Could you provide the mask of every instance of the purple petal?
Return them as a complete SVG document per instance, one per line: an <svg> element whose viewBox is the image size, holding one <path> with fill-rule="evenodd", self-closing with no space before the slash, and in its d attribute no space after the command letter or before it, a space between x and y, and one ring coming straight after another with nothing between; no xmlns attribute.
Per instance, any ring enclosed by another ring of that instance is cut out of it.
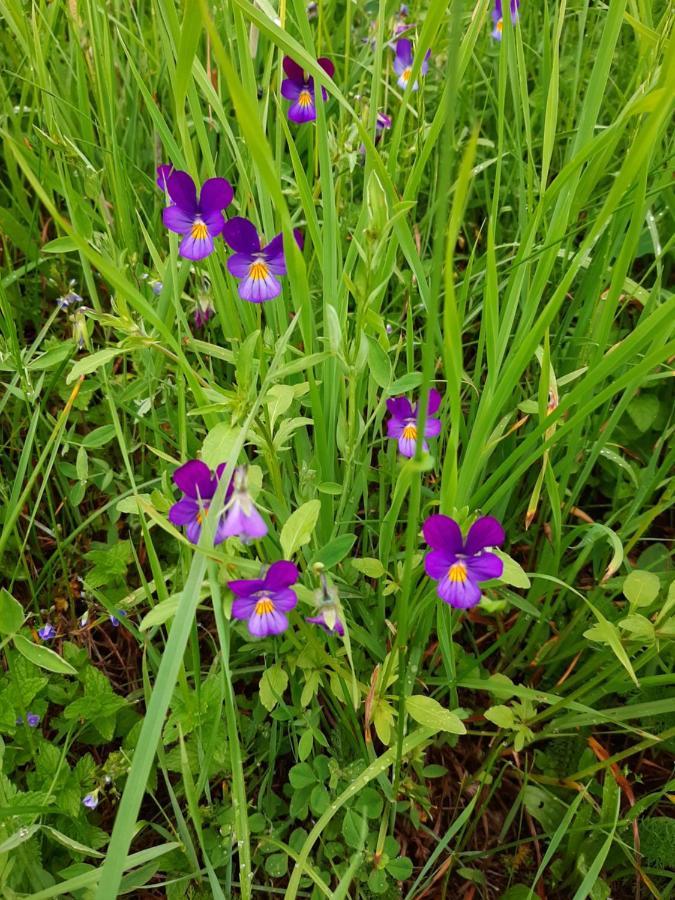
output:
<svg viewBox="0 0 675 900"><path fill-rule="evenodd" d="M425 424L425 428L424 435L427 438L435 438L440 434L441 430L441 420L433 418L428 418Z"/></svg>
<svg viewBox="0 0 675 900"><path fill-rule="evenodd" d="M251 266L255 259L255 257L248 253L243 252L234 254L227 259L227 266L230 273L236 278L242 278L246 277Z"/></svg>
<svg viewBox="0 0 675 900"><path fill-rule="evenodd" d="M281 560L272 564L266 574L264 580L265 590L269 590L273 592L279 591L297 582L299 575L296 565L289 561Z"/></svg>
<svg viewBox="0 0 675 900"><path fill-rule="evenodd" d="M156 172L157 177L156 182L158 187L165 192L168 190L168 180L170 176L174 171L174 166L171 164L163 164L157 167Z"/></svg>
<svg viewBox="0 0 675 900"><path fill-rule="evenodd" d="M262 517L254 506L250 513L244 516L245 525L244 530L245 535L250 538L263 538L267 533L267 526Z"/></svg>
<svg viewBox="0 0 675 900"><path fill-rule="evenodd" d="M253 303L260 303L265 302L277 296L281 293L281 283L268 271L264 277L252 277L249 275L239 283L239 295L246 300Z"/></svg>
<svg viewBox="0 0 675 900"><path fill-rule="evenodd" d="M431 54L430 48L425 55L424 59L421 66L421 75L426 75L428 71L429 65L429 61Z"/></svg>
<svg viewBox="0 0 675 900"><path fill-rule="evenodd" d="M447 516L437 514L429 517L423 524L423 534L427 543L435 550L443 550L449 553L456 554L462 552L463 543L461 529L456 521Z"/></svg>
<svg viewBox="0 0 675 900"><path fill-rule="evenodd" d="M200 507L198 503L195 499L186 496L171 506L168 514L168 518L171 523L178 526L183 526L188 524L196 519L200 511Z"/></svg>
<svg viewBox="0 0 675 900"><path fill-rule="evenodd" d="M225 178L210 178L202 186L199 202L199 208L201 213L205 216L212 212L219 212L227 207L232 201L234 194L231 184Z"/></svg>
<svg viewBox="0 0 675 900"><path fill-rule="evenodd" d="M208 231L205 237L194 237L190 234L186 234L180 244L179 249L180 255L187 259L195 261L208 257L213 251L214 247L214 243L212 235Z"/></svg>
<svg viewBox="0 0 675 900"><path fill-rule="evenodd" d="M294 81L302 83L304 82L304 71L296 62L286 55L283 60L283 68L288 78Z"/></svg>
<svg viewBox="0 0 675 900"><path fill-rule="evenodd" d="M213 496L214 488L212 481L212 473L208 466L201 460L191 460L174 471L173 476L174 483L184 494L196 500L198 497L209 499Z"/></svg>
<svg viewBox="0 0 675 900"><path fill-rule="evenodd" d="M214 547L224 542L228 536L225 530L225 520L221 517L218 522L218 523L214 537Z"/></svg>
<svg viewBox="0 0 675 900"><path fill-rule="evenodd" d="M281 95L286 99L295 101L305 87L304 83L291 79L283 79L281 86Z"/></svg>
<svg viewBox="0 0 675 900"><path fill-rule="evenodd" d="M398 440L398 448L400 453L407 458L414 458L416 451L416 438L412 438L404 437L402 433Z"/></svg>
<svg viewBox="0 0 675 900"><path fill-rule="evenodd" d="M182 208L185 213L194 217L197 213L196 188L194 182L187 172L178 170L172 173L168 179L167 184L168 192L173 202L178 206Z"/></svg>
<svg viewBox="0 0 675 900"><path fill-rule="evenodd" d="M396 62L400 63L403 69L411 66L413 61L412 45L410 40L406 38L400 38L396 44L395 69L396 67Z"/></svg>
<svg viewBox="0 0 675 900"><path fill-rule="evenodd" d="M297 606L297 594L290 588L285 588L271 594L276 609L285 612L289 611Z"/></svg>
<svg viewBox="0 0 675 900"><path fill-rule="evenodd" d="M408 418L414 418L414 414L409 400L405 397L399 397L395 398L391 398L386 401L386 405L389 412L398 419L404 420Z"/></svg>
<svg viewBox="0 0 675 900"><path fill-rule="evenodd" d="M253 614L248 621L248 628L250 633L257 637L266 637L284 632L288 626L288 619L284 613L276 610L260 615Z"/></svg>
<svg viewBox="0 0 675 900"><path fill-rule="evenodd" d="M279 233L264 247L262 251L266 259L272 258L282 254L283 256L283 233Z"/></svg>
<svg viewBox="0 0 675 900"><path fill-rule="evenodd" d="M426 573L429 577L435 580L440 580L446 577L449 569L456 561L456 556L450 552L443 550L434 550L425 555L424 564Z"/></svg>
<svg viewBox="0 0 675 900"><path fill-rule="evenodd" d="M226 222L222 232L225 242L234 250L238 252L253 254L260 251L260 243L258 234L254 225L248 220L242 217L234 217Z"/></svg>
<svg viewBox="0 0 675 900"><path fill-rule="evenodd" d="M436 413L440 406L442 401L442 396L436 389L432 388L429 392L428 397L427 416L431 417Z"/></svg>
<svg viewBox="0 0 675 900"><path fill-rule="evenodd" d="M401 437L405 425L406 424L394 416L387 421L387 436L390 438L397 439Z"/></svg>
<svg viewBox="0 0 675 900"><path fill-rule="evenodd" d="M481 592L474 582L468 578L464 581L451 581L448 577L438 582L437 592L441 599L455 608L462 609L468 609L478 604L481 597Z"/></svg>
<svg viewBox="0 0 675 900"><path fill-rule="evenodd" d="M189 234L194 224L194 218L193 214L185 212L183 208L177 205L172 205L162 209L163 226L176 233L183 234Z"/></svg>
<svg viewBox="0 0 675 900"><path fill-rule="evenodd" d="M322 628L327 634L334 632L343 637L345 632L344 627L339 618L336 618L334 626L331 630L328 626L322 613L314 617L306 617L305 621L309 623L315 624Z"/></svg>
<svg viewBox="0 0 675 900"><path fill-rule="evenodd" d="M257 598L253 596L237 596L232 603L232 616L237 619L242 620L246 620L250 618L254 611L257 602Z"/></svg>
<svg viewBox="0 0 675 900"><path fill-rule="evenodd" d="M275 255L268 255L266 247L265 256L265 260L271 274L277 276L282 276L287 274L285 259L283 251Z"/></svg>
<svg viewBox="0 0 675 900"><path fill-rule="evenodd" d="M484 552L477 556L469 557L465 560L467 568L472 578L477 582L486 581L492 579L501 577L504 568L503 561L495 554L488 552Z"/></svg>
<svg viewBox="0 0 675 900"><path fill-rule="evenodd" d="M227 583L230 590L238 596L243 597L247 597L260 591L265 589L265 582L261 579L247 579L245 580L234 580Z"/></svg>
<svg viewBox="0 0 675 900"><path fill-rule="evenodd" d="M324 57L319 57L317 61L320 67L327 73L330 78L333 78L334 73L335 69L334 63L329 59Z"/></svg>
<svg viewBox="0 0 675 900"><path fill-rule="evenodd" d="M199 543L202 527L200 522L196 519L187 524L186 529L186 536L189 542L196 545Z"/></svg>
<svg viewBox="0 0 675 900"><path fill-rule="evenodd" d="M500 522L495 518L490 516L486 516L478 519L470 528L465 542L464 548L466 555L473 555L488 547L499 546L505 541L505 534Z"/></svg>
<svg viewBox="0 0 675 900"><path fill-rule="evenodd" d="M218 211L211 211L211 212L204 214L202 218L208 230L208 233L213 237L221 234L225 226L225 220L222 213Z"/></svg>
<svg viewBox="0 0 675 900"><path fill-rule="evenodd" d="M289 107L288 114L288 118L292 121L301 124L316 120L316 111L313 99L312 102L304 105L297 101Z"/></svg>

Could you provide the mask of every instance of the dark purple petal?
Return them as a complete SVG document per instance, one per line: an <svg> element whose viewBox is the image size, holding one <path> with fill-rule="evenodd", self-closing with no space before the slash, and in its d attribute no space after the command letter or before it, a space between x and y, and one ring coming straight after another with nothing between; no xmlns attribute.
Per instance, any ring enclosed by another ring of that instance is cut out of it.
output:
<svg viewBox="0 0 675 900"><path fill-rule="evenodd" d="M225 178L211 178L204 183L202 187L199 202L199 209L203 216L213 212L219 212L227 207L232 201L234 194L231 184Z"/></svg>
<svg viewBox="0 0 675 900"><path fill-rule="evenodd" d="M297 582L299 575L298 569L294 563L285 560L281 560L272 564L265 575L264 582L264 589L274 592L282 590Z"/></svg>
<svg viewBox="0 0 675 900"><path fill-rule="evenodd" d="M428 71L429 65L429 61L431 54L430 48L425 55L424 59L421 66L421 75L426 75Z"/></svg>
<svg viewBox="0 0 675 900"><path fill-rule="evenodd" d="M266 637L284 632L288 626L288 620L285 613L275 610L259 615L254 612L248 620L248 628L250 633L257 637Z"/></svg>
<svg viewBox="0 0 675 900"><path fill-rule="evenodd" d="M177 205L171 205L162 210L163 223L165 227L174 232L185 235L190 233L194 224L194 216L185 212L182 208Z"/></svg>
<svg viewBox="0 0 675 900"><path fill-rule="evenodd" d="M324 57L319 57L317 61L320 67L327 73L330 78L334 78L333 77L335 70L334 63L329 59Z"/></svg>
<svg viewBox="0 0 675 900"><path fill-rule="evenodd" d="M253 613L258 599L254 596L237 596L234 600L232 606L232 616L237 619L242 620L247 620Z"/></svg>
<svg viewBox="0 0 675 900"><path fill-rule="evenodd" d="M186 234L178 247L180 255L187 259L195 261L205 258L213 252L214 246L213 236L207 231L206 235L202 237L201 235L196 237L191 234Z"/></svg>
<svg viewBox="0 0 675 900"><path fill-rule="evenodd" d="M433 549L446 551L453 554L461 553L463 545L461 529L456 521L445 515L436 514L429 517L423 524L423 534L426 541Z"/></svg>
<svg viewBox="0 0 675 900"><path fill-rule="evenodd" d="M289 107L288 114L288 118L296 123L301 124L316 120L316 111L313 96L310 101L302 102L299 99ZM304 97L304 92L300 95Z"/></svg>
<svg viewBox="0 0 675 900"><path fill-rule="evenodd" d="M412 66L413 60L412 45L410 40L406 38L400 38L396 44L396 53L394 66L396 71L400 74L396 68L396 63L398 62L402 70L408 67Z"/></svg>
<svg viewBox="0 0 675 900"><path fill-rule="evenodd" d="M441 430L441 420L433 418L428 418L425 424L425 428L424 435L427 438L435 438L440 434Z"/></svg>
<svg viewBox="0 0 675 900"><path fill-rule="evenodd" d="M239 295L244 299L253 303L262 303L274 298L281 293L281 284L269 271L267 266L263 269L254 265L249 272L249 274L239 283Z"/></svg>
<svg viewBox="0 0 675 900"><path fill-rule="evenodd" d="M168 179L167 184L168 192L173 202L178 206L182 208L184 212L194 217L197 213L196 187L194 182L187 172L178 170L172 173Z"/></svg>
<svg viewBox="0 0 675 900"><path fill-rule="evenodd" d="M324 616L324 614L320 614L314 617L306 617L305 621L319 626L328 634L335 632L341 637L343 637L345 632L344 627L339 618L336 618L335 623L333 628L329 628Z"/></svg>
<svg viewBox="0 0 675 900"><path fill-rule="evenodd" d="M429 392L428 397L427 416L432 416L436 413L440 406L442 401L442 396L436 389L432 388Z"/></svg>
<svg viewBox="0 0 675 900"><path fill-rule="evenodd" d="M489 552L485 552L476 556L468 557L466 561L467 568L471 577L477 582L484 581L501 577L504 568L503 561L496 554Z"/></svg>
<svg viewBox="0 0 675 900"><path fill-rule="evenodd" d="M281 86L281 94L286 99L296 101L301 92L305 89L304 83L291 79L283 79Z"/></svg>
<svg viewBox="0 0 675 900"><path fill-rule="evenodd" d="M287 56L283 58L283 68L288 78L301 84L304 83L304 70L293 60Z"/></svg>
<svg viewBox="0 0 675 900"><path fill-rule="evenodd" d="M389 412L395 417L401 420L415 417L409 400L404 397L398 397L396 398L391 398L386 401L386 405Z"/></svg>
<svg viewBox="0 0 675 900"><path fill-rule="evenodd" d="M456 561L455 555L445 550L433 550L426 555L424 561L424 565L426 573L429 577L435 580L440 580L446 577L449 569Z"/></svg>
<svg viewBox="0 0 675 900"><path fill-rule="evenodd" d="M404 422L396 417L392 417L387 422L387 436L393 439L397 439L401 437L405 424Z"/></svg>
<svg viewBox="0 0 675 900"><path fill-rule="evenodd" d="M239 597L247 597L265 589L265 582L261 579L248 579L246 580L234 580L227 583L230 590Z"/></svg>
<svg viewBox="0 0 675 900"><path fill-rule="evenodd" d="M297 604L297 594L290 588L284 588L273 593L272 595L275 607L280 611L287 612L294 608Z"/></svg>
<svg viewBox="0 0 675 900"><path fill-rule="evenodd" d="M178 526L183 526L194 520L198 517L200 510L199 504L195 499L186 496L172 506L169 511L168 518L171 523Z"/></svg>
<svg viewBox="0 0 675 900"><path fill-rule="evenodd" d="M201 460L191 460L174 471L173 476L174 483L185 495L196 500L199 496L203 499L212 499L214 488L212 482L212 473L208 466Z"/></svg>
<svg viewBox="0 0 675 900"><path fill-rule="evenodd" d="M253 255L245 253L236 253L227 258L227 266L230 273L236 278L243 278L247 276L250 268L255 259Z"/></svg>
<svg viewBox="0 0 675 900"><path fill-rule="evenodd" d="M207 228L209 234L214 237L222 233L225 226L225 220L223 214L218 211L212 211L203 215L202 219Z"/></svg>
<svg viewBox="0 0 675 900"><path fill-rule="evenodd" d="M263 249L263 253L266 259L276 256L283 253L283 233L278 233Z"/></svg>
<svg viewBox="0 0 675 900"><path fill-rule="evenodd" d="M378 112L376 120L376 129L380 131L391 128L392 124L392 118L384 113Z"/></svg>
<svg viewBox="0 0 675 900"><path fill-rule="evenodd" d="M157 177L156 182L158 187L165 192L168 190L168 180L170 176L174 171L174 166L171 164L163 164L158 166L156 170Z"/></svg>
<svg viewBox="0 0 675 900"><path fill-rule="evenodd" d="M200 539L202 526L200 520L196 519L187 524L186 529L186 536L189 542L196 545L198 544Z"/></svg>
<svg viewBox="0 0 675 900"><path fill-rule="evenodd" d="M297 228L293 230L293 234L296 242L300 250L302 251L304 247L304 242L305 242L303 230Z"/></svg>
<svg viewBox="0 0 675 900"><path fill-rule="evenodd" d="M467 555L473 555L488 547L499 546L505 541L505 534L500 522L495 518L490 516L486 516L478 519L470 528L464 546L464 550Z"/></svg>
<svg viewBox="0 0 675 900"><path fill-rule="evenodd" d="M437 592L441 599L455 608L462 609L468 609L478 604L481 597L481 592L474 582L468 578L463 581L454 581L446 578L438 582Z"/></svg>
<svg viewBox="0 0 675 900"><path fill-rule="evenodd" d="M214 537L214 546L218 545L225 541L228 536L225 531L225 522L222 516L219 520Z"/></svg>
<svg viewBox="0 0 675 900"><path fill-rule="evenodd" d="M238 252L245 253L254 254L260 251L260 240L256 229L252 222L242 217L235 217L230 219L226 222L222 232L224 240L232 249Z"/></svg>

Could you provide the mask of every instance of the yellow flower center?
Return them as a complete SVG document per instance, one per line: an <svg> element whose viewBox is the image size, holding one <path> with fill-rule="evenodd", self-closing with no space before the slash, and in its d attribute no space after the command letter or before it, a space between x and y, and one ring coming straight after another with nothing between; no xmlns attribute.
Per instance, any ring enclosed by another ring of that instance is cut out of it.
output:
<svg viewBox="0 0 675 900"><path fill-rule="evenodd" d="M415 424L409 423L403 428L402 437L407 440L416 440L417 436L417 429Z"/></svg>
<svg viewBox="0 0 675 900"><path fill-rule="evenodd" d="M262 260L257 260L251 264L249 271L249 277L255 281L264 280L269 276L269 270L267 264Z"/></svg>
<svg viewBox="0 0 675 900"><path fill-rule="evenodd" d="M496 24L496 30L501 34L503 30L503 19L499 19Z"/></svg>
<svg viewBox="0 0 675 900"><path fill-rule="evenodd" d="M409 80L411 75L411 71L412 71L411 67L406 67L408 68L405 68L401 75L401 77L404 83L407 83Z"/></svg>
<svg viewBox="0 0 675 900"><path fill-rule="evenodd" d="M261 616L274 612L274 604L270 597L264 596L257 601L254 611L255 616Z"/></svg>
<svg viewBox="0 0 675 900"><path fill-rule="evenodd" d="M448 571L448 577L451 582L455 582L464 583L467 579L467 572L465 564L461 562L457 562L450 567Z"/></svg>
<svg viewBox="0 0 675 900"><path fill-rule="evenodd" d="M191 237L196 240L205 240L208 235L208 229L206 224L202 220L196 219L192 226L191 233Z"/></svg>
<svg viewBox="0 0 675 900"><path fill-rule="evenodd" d="M298 100L299 105L303 108L308 107L312 105L312 96L309 90L304 89L299 95Z"/></svg>
<svg viewBox="0 0 675 900"><path fill-rule="evenodd" d="M197 514L196 520L199 525L202 525L205 517L208 511L208 505L206 505L201 508Z"/></svg>

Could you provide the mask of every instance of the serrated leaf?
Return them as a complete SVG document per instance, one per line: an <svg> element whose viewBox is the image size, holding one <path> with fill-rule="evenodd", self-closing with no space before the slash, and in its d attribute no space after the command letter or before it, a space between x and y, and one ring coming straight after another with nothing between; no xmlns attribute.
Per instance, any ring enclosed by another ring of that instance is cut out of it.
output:
<svg viewBox="0 0 675 900"><path fill-rule="evenodd" d="M447 709L433 698L421 695L413 695L406 698L406 712L419 724L437 731L443 731L454 734L466 734L466 729L459 716Z"/></svg>
<svg viewBox="0 0 675 900"><path fill-rule="evenodd" d="M660 589L660 579L655 573L643 570L635 570L629 573L624 580L622 588L624 594L632 606L641 607L649 606L657 597Z"/></svg>
<svg viewBox="0 0 675 900"><path fill-rule="evenodd" d="M16 634L13 638L14 645L18 652L22 654L26 659L43 669L59 674L77 675L76 669L55 652L48 648L31 642L21 635Z"/></svg>
<svg viewBox="0 0 675 900"><path fill-rule="evenodd" d="M13 634L18 631L21 627L25 618L25 614L21 605L4 587L0 591L0 633L6 635Z"/></svg>
<svg viewBox="0 0 675 900"><path fill-rule="evenodd" d="M280 539L285 558L290 559L296 551L310 540L320 513L321 505L320 500L311 500L302 505L288 518L281 531Z"/></svg>
<svg viewBox="0 0 675 900"><path fill-rule="evenodd" d="M260 680L259 687L259 693L261 702L268 711L272 711L285 691L288 685L288 674L280 665L276 664L265 670Z"/></svg>

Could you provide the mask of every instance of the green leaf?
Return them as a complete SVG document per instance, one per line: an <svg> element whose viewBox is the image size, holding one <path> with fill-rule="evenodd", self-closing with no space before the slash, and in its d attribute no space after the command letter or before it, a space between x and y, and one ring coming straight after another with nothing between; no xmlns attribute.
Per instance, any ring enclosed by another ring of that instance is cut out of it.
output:
<svg viewBox="0 0 675 900"><path fill-rule="evenodd" d="M28 660L38 666L48 671L61 674L77 675L77 670L55 652L48 648L31 642L21 635L15 635L13 639L15 648Z"/></svg>
<svg viewBox="0 0 675 900"><path fill-rule="evenodd" d="M280 539L285 558L290 559L299 548L310 540L320 513L321 502L315 499L307 502L298 508L286 521L281 532Z"/></svg>
<svg viewBox="0 0 675 900"><path fill-rule="evenodd" d="M25 618L25 614L21 605L4 587L0 591L0 633L6 635L13 634L20 629Z"/></svg>
<svg viewBox="0 0 675 900"><path fill-rule="evenodd" d="M343 560L349 553L356 540L356 534L346 534L337 537L324 546L313 558L311 564L320 563L327 568L330 568Z"/></svg>
<svg viewBox="0 0 675 900"><path fill-rule="evenodd" d="M632 400L627 409L628 414L640 432L647 432L654 424L659 414L660 408L660 402L657 396L653 394L641 393Z"/></svg>
<svg viewBox="0 0 675 900"><path fill-rule="evenodd" d="M175 616L177 610L182 597L182 591L169 597L155 606L144 616L139 625L139 631L145 631L164 623Z"/></svg>
<svg viewBox="0 0 675 900"><path fill-rule="evenodd" d="M495 547L492 551L501 559L504 565L504 569L500 580L506 584L519 588L526 589L531 586L531 582L528 576L519 564L507 554Z"/></svg>
<svg viewBox="0 0 675 900"><path fill-rule="evenodd" d="M271 430L273 431L277 418L289 409L294 399L295 394L293 386L282 384L276 384L269 388L265 399L268 409Z"/></svg>
<svg viewBox="0 0 675 900"><path fill-rule="evenodd" d="M622 644L618 629L606 619L589 603L592 610L598 621L596 625L584 632L584 637L590 640L607 644L612 650L618 659L624 667L636 685L640 685L638 681L628 656Z"/></svg>
<svg viewBox="0 0 675 900"><path fill-rule="evenodd" d="M298 746L298 756L301 761L305 761L311 754L313 747L314 740L312 731L308 729L301 736Z"/></svg>
<svg viewBox="0 0 675 900"><path fill-rule="evenodd" d="M213 470L229 458L239 436L240 431L226 422L218 422L207 434L202 445L201 460Z"/></svg>
<svg viewBox="0 0 675 900"><path fill-rule="evenodd" d="M660 579L655 573L643 570L635 570L629 573L624 580L622 588L624 594L632 606L643 607L649 606L657 597L660 589Z"/></svg>
<svg viewBox="0 0 675 900"><path fill-rule="evenodd" d="M66 377L66 384L70 384L82 377L95 371L102 366L121 355L129 351L128 349L120 346L115 346L106 348L82 358L75 363Z"/></svg>
<svg viewBox="0 0 675 900"><path fill-rule="evenodd" d="M413 870L413 863L408 857L399 857L389 861L386 865L386 870L396 881L403 881L407 880L411 877Z"/></svg>
<svg viewBox="0 0 675 900"><path fill-rule="evenodd" d="M317 778L313 768L308 762L300 762L289 769L289 781L292 787L297 790L313 786L317 783Z"/></svg>
<svg viewBox="0 0 675 900"><path fill-rule="evenodd" d="M622 629L637 637L645 638L649 641L653 641L655 637L655 631L654 626L650 620L644 616L636 613L637 614L631 614L619 621L618 625Z"/></svg>
<svg viewBox="0 0 675 900"><path fill-rule="evenodd" d="M363 557L364 558L352 559L350 564L358 571L370 578L381 578L385 573L385 569L380 560L375 558Z"/></svg>
<svg viewBox="0 0 675 900"><path fill-rule="evenodd" d="M41 251L47 253L63 253L74 252L79 249L77 245L71 237L65 236L50 241L41 247Z"/></svg>
<svg viewBox="0 0 675 900"><path fill-rule="evenodd" d="M495 705L485 711L484 716L487 720L497 725L498 727L508 729L513 728L514 722L514 717L512 709L504 705Z"/></svg>
<svg viewBox="0 0 675 900"><path fill-rule="evenodd" d="M288 685L288 674L280 665L276 664L265 670L260 680L259 687L260 700L263 705L268 711L272 711L285 691Z"/></svg>
<svg viewBox="0 0 675 900"><path fill-rule="evenodd" d="M420 695L412 695L406 699L406 711L418 723L429 728L454 734L466 734L466 729L459 716L445 708L433 698Z"/></svg>
<svg viewBox="0 0 675 900"><path fill-rule="evenodd" d="M274 853L266 857L264 867L267 874L274 878L282 878L287 874L288 868L288 857L286 853Z"/></svg>
<svg viewBox="0 0 675 900"><path fill-rule="evenodd" d="M388 388L391 382L392 374L392 370L391 363L387 354L377 341L371 337L367 337L368 343L368 361L370 369L370 373L378 386L384 389Z"/></svg>
<svg viewBox="0 0 675 900"><path fill-rule="evenodd" d="M342 833L346 843L350 847L354 849L359 849L363 846L368 832L367 821L365 817L359 814L352 809L348 809L343 822Z"/></svg>

